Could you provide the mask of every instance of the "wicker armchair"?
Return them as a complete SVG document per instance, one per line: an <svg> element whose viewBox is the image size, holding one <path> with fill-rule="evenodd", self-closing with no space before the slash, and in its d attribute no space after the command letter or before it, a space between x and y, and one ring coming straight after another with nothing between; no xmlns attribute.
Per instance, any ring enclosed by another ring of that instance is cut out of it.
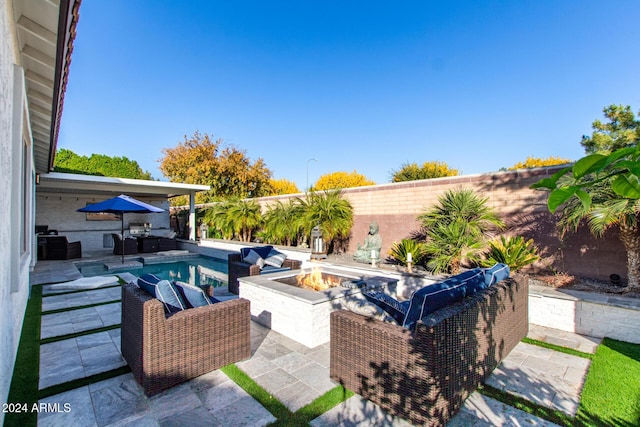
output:
<svg viewBox="0 0 640 427"><path fill-rule="evenodd" d="M390 323L385 323L344 310L331 312L330 377L345 387L376 403L391 413L411 421L417 425L443 426L459 409L465 400L492 372L526 334L528 330L528 285L507 279L432 314L419 321L414 332Z"/></svg>
<svg viewBox="0 0 640 427"><path fill-rule="evenodd" d="M77 258L81 258L82 254L81 241L73 242L69 242L66 236L51 236L46 236L46 250L47 254L46 258L50 260L65 260Z"/></svg>
<svg viewBox="0 0 640 427"><path fill-rule="evenodd" d="M137 254L138 252L138 241L134 238L124 238L124 244L119 234L115 233L112 233L114 248L113 255L123 255L124 250L124 255Z"/></svg>
<svg viewBox="0 0 640 427"><path fill-rule="evenodd" d="M228 254L228 287L229 291L235 294L239 294L239 287L238 278L243 277L259 275L264 272L258 265L254 265L247 263L241 261L241 255L238 253ZM301 261L286 258L282 265L282 268L296 270L301 268Z"/></svg>
<svg viewBox="0 0 640 427"><path fill-rule="evenodd" d="M227 365L250 357L250 301L243 299L236 299L218 303L208 306L188 309L166 317L163 304L143 290L132 284L125 284L122 288L121 352L131 369L134 376L148 397L180 383Z"/></svg>

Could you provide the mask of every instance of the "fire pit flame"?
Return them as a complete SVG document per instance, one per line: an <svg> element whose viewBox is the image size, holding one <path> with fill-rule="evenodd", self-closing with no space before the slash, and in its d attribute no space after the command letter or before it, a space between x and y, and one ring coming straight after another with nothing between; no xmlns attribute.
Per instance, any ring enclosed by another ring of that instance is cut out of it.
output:
<svg viewBox="0 0 640 427"><path fill-rule="evenodd" d="M295 278L299 286L311 289L317 291L325 290L336 286L340 286L341 282L340 278L335 276L323 274L320 268L314 267L310 273L303 271Z"/></svg>

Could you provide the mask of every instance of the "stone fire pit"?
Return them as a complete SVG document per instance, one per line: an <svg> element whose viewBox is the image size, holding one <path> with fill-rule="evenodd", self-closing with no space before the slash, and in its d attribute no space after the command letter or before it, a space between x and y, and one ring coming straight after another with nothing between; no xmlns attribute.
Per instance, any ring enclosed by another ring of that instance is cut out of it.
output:
<svg viewBox="0 0 640 427"><path fill-rule="evenodd" d="M340 308L346 296L359 294L363 288L382 288L397 285L397 279L389 276L376 275L377 271L368 273L363 270L322 265L318 267L322 276L326 279L330 278L336 280L340 285L317 291L297 285L296 277L302 272L306 276L311 273L311 269L296 270L257 276L242 277L238 279L240 284L239 297L251 300L251 315L254 320L308 347L312 348L329 341L330 334L329 321L329 313Z"/></svg>

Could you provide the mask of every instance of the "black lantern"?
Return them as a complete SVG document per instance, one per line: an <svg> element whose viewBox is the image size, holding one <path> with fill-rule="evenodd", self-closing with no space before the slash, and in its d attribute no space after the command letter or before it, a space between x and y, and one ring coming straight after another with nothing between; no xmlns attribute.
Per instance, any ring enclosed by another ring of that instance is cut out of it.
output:
<svg viewBox="0 0 640 427"><path fill-rule="evenodd" d="M326 250L325 243L323 239L321 229L319 225L313 228L311 232L311 259L326 259Z"/></svg>

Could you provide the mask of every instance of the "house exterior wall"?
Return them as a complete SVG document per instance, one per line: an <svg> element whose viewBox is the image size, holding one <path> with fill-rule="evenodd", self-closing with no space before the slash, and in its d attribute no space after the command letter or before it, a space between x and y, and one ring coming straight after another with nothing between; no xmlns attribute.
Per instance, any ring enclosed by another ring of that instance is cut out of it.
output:
<svg viewBox="0 0 640 427"><path fill-rule="evenodd" d="M607 280L610 274L616 273L626 278L626 252L615 231L608 231L603 238L594 238L585 227L574 233L568 233L561 242L556 229L556 218L547 211L547 192L530 190L529 186L559 169L552 167L515 171L511 171L414 181L344 189L342 194L354 207L354 221L346 252L353 253L359 243L363 242L369 230L369 224L374 221L378 223L383 241L382 254L386 255L394 242L407 238L419 230L417 216L436 203L439 196L448 190L464 187L472 189L479 195L488 199L488 203L509 226L505 233L533 238L544 258L530 269L537 270L549 269L579 276ZM294 197L305 197L298 195L264 197L257 199L262 207Z"/></svg>
<svg viewBox="0 0 640 427"><path fill-rule="evenodd" d="M89 203L95 203L110 198L110 196L98 197L93 197L78 195L47 193L36 195L36 211L35 220L37 225L47 225L50 229L57 230L60 235L66 235L69 241L82 241L82 252L95 251L105 249L104 234L109 235L106 241L112 249L111 233L120 233L121 227L121 220L111 221L88 221L85 213L75 211L78 209L84 207ZM162 213L144 214L124 213L124 226L126 232L129 223L151 223L154 229L170 229L169 204L166 199L145 199L140 200L166 210Z"/></svg>
<svg viewBox="0 0 640 427"><path fill-rule="evenodd" d="M8 395L27 301L29 294L29 271L34 238L32 233L25 235L26 230L33 230L33 184L32 147L29 132L23 132L24 96L23 75L19 60L15 26L13 18L12 2L0 2L0 169L3 173L3 178L0 182L0 401L7 402ZM2 413L0 420L0 425L5 417Z"/></svg>

